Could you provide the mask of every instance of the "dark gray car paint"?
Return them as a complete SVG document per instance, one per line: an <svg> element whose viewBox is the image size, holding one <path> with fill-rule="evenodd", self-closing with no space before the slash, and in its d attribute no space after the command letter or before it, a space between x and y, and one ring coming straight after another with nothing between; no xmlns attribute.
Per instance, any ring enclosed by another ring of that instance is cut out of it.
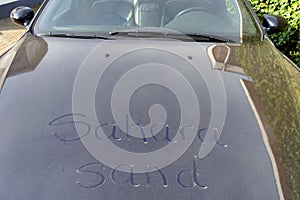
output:
<svg viewBox="0 0 300 200"><path fill-rule="evenodd" d="M227 112L225 124L220 140L211 153L204 159L193 159L201 144L201 138L196 138L193 144L181 158L171 165L156 172L148 174L136 174L132 176L122 172L117 172L103 165L89 154L79 140L65 141L61 137L76 138L76 132L72 119L72 95L72 91L76 73L84 59L93 48L99 44L99 40L90 40L51 38L42 38L47 45L47 52L33 71L12 76L7 78L0 95L0 178L0 199L250 199L279 199L277 188L270 160L262 139L258 124L239 80L249 78L245 76L226 72L221 72L226 91ZM134 47L138 41L111 42L110 54L123 45ZM210 116L210 112L203 112L205 121L200 128L207 129L207 120ZM55 126L56 121L60 117L64 117L63 121L68 123ZM147 100L147 95L141 94L136 103ZM202 107L210 106L209 100L204 100ZM190 51L185 54L195 55L192 44ZM159 41L162 48L170 42ZM199 184L208 186L207 190L200 188ZM207 90L203 87L200 91L207 95ZM152 89L154 94L162 88ZM102 97L100 91L95 98ZM164 103L158 96L156 100ZM128 182L120 183L128 178ZM174 46L182 44L175 42ZM135 188L136 183L141 185Z"/></svg>

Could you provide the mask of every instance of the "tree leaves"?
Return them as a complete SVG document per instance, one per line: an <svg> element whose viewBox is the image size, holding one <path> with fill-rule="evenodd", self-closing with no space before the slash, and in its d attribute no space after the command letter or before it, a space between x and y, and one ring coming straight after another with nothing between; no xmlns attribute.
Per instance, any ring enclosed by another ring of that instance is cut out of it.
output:
<svg viewBox="0 0 300 200"><path fill-rule="evenodd" d="M300 57L299 59L300 51L300 0L249 0L259 18L262 20L264 15L272 14L284 16L288 21L288 26L286 30L278 34L270 35L271 40L272 40L277 48L291 59L294 63L300 67Z"/></svg>

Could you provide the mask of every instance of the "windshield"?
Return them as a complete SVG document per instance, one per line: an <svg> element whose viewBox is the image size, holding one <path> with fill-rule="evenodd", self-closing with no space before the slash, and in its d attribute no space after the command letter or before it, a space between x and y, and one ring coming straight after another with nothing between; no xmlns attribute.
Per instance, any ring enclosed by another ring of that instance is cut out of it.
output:
<svg viewBox="0 0 300 200"><path fill-rule="evenodd" d="M43 10L34 27L34 32L38 34L51 33L53 36L55 33L108 34L113 34L130 31L141 32L145 28L149 31L153 32L168 33L173 31L191 36L217 36L218 38L223 38L228 41L241 42L243 34L252 35L257 34L257 30L248 12L244 7L244 4L235 0L138 0L50 0ZM246 18L247 24L245 30L243 30L243 24Z"/></svg>

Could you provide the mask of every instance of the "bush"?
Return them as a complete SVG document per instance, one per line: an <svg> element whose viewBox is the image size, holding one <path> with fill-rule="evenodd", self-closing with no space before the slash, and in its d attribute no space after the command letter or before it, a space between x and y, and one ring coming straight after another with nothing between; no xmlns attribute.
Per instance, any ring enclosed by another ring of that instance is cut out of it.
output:
<svg viewBox="0 0 300 200"><path fill-rule="evenodd" d="M271 39L277 48L294 62L299 68L300 66L300 24L300 4L299 0L249 0L254 10L260 19L262 20L263 16L268 14L272 14L284 16L288 21L288 26L286 30L278 34L270 35Z"/></svg>

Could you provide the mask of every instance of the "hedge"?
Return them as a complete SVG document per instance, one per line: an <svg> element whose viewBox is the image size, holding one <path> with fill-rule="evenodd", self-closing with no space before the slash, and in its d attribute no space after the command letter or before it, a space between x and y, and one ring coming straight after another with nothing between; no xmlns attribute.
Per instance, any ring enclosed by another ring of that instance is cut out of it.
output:
<svg viewBox="0 0 300 200"><path fill-rule="evenodd" d="M300 8L300 0L249 0L252 6L258 17L262 20L264 15L271 14L280 15L285 17L288 21L288 26L286 30L280 33L275 34L269 36L277 48L294 62L299 68L300 66Z"/></svg>

